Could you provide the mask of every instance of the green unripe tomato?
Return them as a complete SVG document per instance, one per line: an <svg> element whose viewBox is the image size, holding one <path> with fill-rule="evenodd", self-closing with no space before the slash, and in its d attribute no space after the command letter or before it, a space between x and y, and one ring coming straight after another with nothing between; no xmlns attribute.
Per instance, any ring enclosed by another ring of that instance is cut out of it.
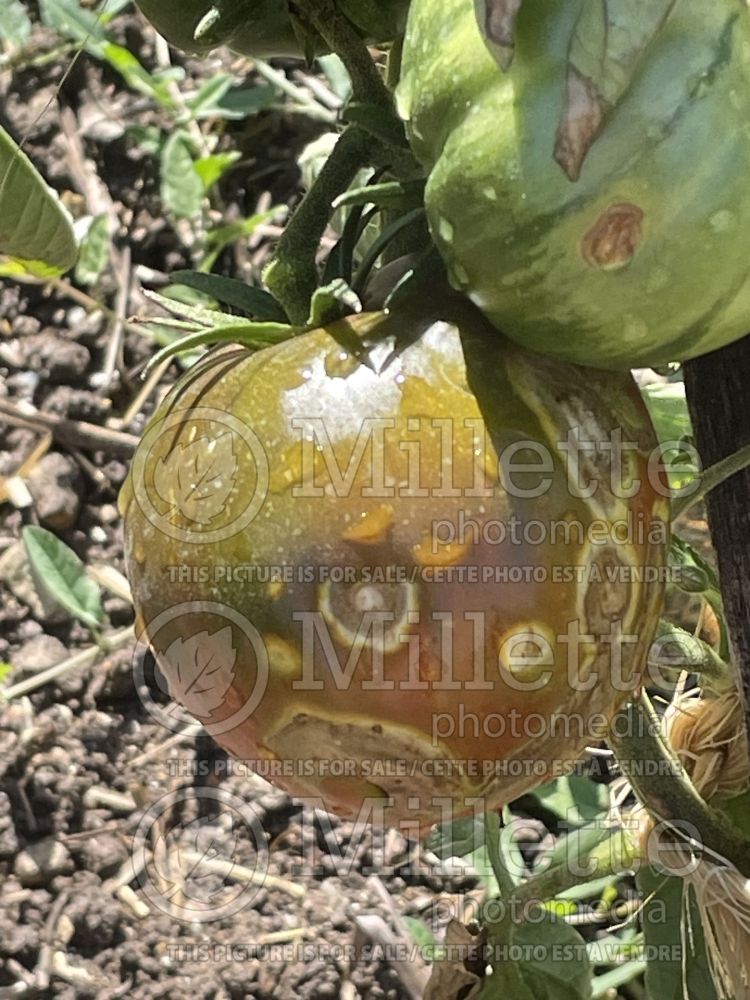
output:
<svg viewBox="0 0 750 1000"><path fill-rule="evenodd" d="M594 371L549 361L499 338L473 306L438 297L392 314L362 314L256 353L232 347L210 354L183 377L150 421L121 494L128 568L141 640L151 645L174 697L229 751L295 794L315 798L345 816L370 808L381 821L426 827L442 818L446 801L461 815L472 810L477 795L494 807L574 765L589 742L604 737L611 716L638 684L660 613L669 517L653 428L631 375Z"/></svg>
<svg viewBox="0 0 750 1000"><path fill-rule="evenodd" d="M205 19L214 5L210 0L137 0L138 7L164 37L177 48L190 53L204 54L224 43L241 52L258 56L299 55L300 46L291 24L285 0L236 0L231 4L223 4L228 9L212 24L206 24ZM201 39L194 37L202 21L206 27Z"/></svg>
<svg viewBox="0 0 750 1000"><path fill-rule="evenodd" d="M241 54L261 57L282 56L306 56L323 53L327 50L322 38L312 32L304 41L305 31L295 31L289 9L288 0L159 0L136 0L137 5L163 36L177 48L194 54L205 54L220 45L226 45ZM370 0L341 0L340 7L367 40L375 42L389 42L402 33L406 17L407 0L387 0L375 4Z"/></svg>
<svg viewBox="0 0 750 1000"><path fill-rule="evenodd" d="M750 286L746 242L750 221L750 125L750 10L733 0L638 3L628 0L587 3L552 0L438 0L412 0L405 41L399 99L414 151L430 172L425 198L431 230L454 285L470 296L496 327L521 344L558 358L612 369L665 364L698 356L743 336L750 328Z"/></svg>

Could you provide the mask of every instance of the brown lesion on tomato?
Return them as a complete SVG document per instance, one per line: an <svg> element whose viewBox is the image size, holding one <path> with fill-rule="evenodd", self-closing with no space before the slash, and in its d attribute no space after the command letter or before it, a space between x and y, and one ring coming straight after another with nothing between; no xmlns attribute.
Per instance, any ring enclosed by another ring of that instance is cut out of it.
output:
<svg viewBox="0 0 750 1000"><path fill-rule="evenodd" d="M600 547L591 547L586 565L586 584L582 594L582 618L587 632L592 633L598 638L609 634L614 623L627 621L634 598L634 585L630 578L633 564L631 559L625 556L626 547L610 545Z"/></svg>
<svg viewBox="0 0 750 1000"><path fill-rule="evenodd" d="M621 202L609 206L599 217L583 238L581 245L582 256L590 266L603 270L616 270L627 265L634 256L642 241L644 213L640 207L631 202Z"/></svg>
<svg viewBox="0 0 750 1000"><path fill-rule="evenodd" d="M536 689L546 686L553 676L554 660L554 652L556 643L554 630L542 622L529 620L516 623L502 633L497 639L498 663L502 675L510 683L517 682L522 685L529 685Z"/></svg>
<svg viewBox="0 0 750 1000"><path fill-rule="evenodd" d="M277 635L266 632L263 636L263 642L266 650L271 671L274 676L287 676L296 677L301 676L302 668L302 661L300 653L293 644Z"/></svg>
<svg viewBox="0 0 750 1000"><path fill-rule="evenodd" d="M403 725L385 724L365 714L344 716L302 713L292 710L291 716L267 736L267 744L278 760L312 762L312 777L300 768L294 783L297 794L318 796L322 793L327 802L344 815L356 816L366 799L389 799L385 811L385 820L395 823L408 819L426 828L435 820L435 797L446 796L459 802L475 791L470 778L457 761L452 768L445 765L453 759L447 746L435 744L427 733ZM425 761L443 762L444 766L432 769L424 766Z"/></svg>
<svg viewBox="0 0 750 1000"><path fill-rule="evenodd" d="M484 23L484 29L487 39L501 48L500 61L503 69L508 69L513 59L515 22L523 0L486 0Z"/></svg>
<svg viewBox="0 0 750 1000"><path fill-rule="evenodd" d="M584 160L593 143L602 130L609 106L594 81L578 72L575 68L570 68L567 78L565 108L556 134L554 157L569 179L574 182L579 179Z"/></svg>
<svg viewBox="0 0 750 1000"><path fill-rule="evenodd" d="M396 580L392 581L372 579L361 579L353 583L323 582L318 589L318 608L334 639L347 648L378 648L382 653L393 654L402 648L403 634L408 631L412 616L419 610L420 597L417 585L408 581ZM368 623L367 614L373 618Z"/></svg>

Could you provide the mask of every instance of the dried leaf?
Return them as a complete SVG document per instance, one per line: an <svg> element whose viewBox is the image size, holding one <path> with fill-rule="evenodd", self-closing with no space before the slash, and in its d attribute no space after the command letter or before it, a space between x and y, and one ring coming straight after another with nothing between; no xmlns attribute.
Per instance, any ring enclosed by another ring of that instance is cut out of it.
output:
<svg viewBox="0 0 750 1000"><path fill-rule="evenodd" d="M523 0L475 0L477 16L481 30L490 49L503 70L507 70L511 65L514 53L514 34L515 22L522 4Z"/></svg>
<svg viewBox="0 0 750 1000"><path fill-rule="evenodd" d="M459 920L453 919L447 926L445 934L445 945L448 950L448 957L444 959L436 958L432 968L432 973L424 992L424 1000L460 1000L471 1000L478 996L482 983L479 976L469 971L460 956L470 957L473 949L479 948L479 941Z"/></svg>
<svg viewBox="0 0 750 1000"><path fill-rule="evenodd" d="M170 695L192 715L205 718L215 709L222 705L234 678L237 652L233 645L231 626L227 626L212 634L203 631L184 639L180 637L174 640L159 659L169 685Z"/></svg>
<svg viewBox="0 0 750 1000"><path fill-rule="evenodd" d="M200 437L186 445L178 444L166 457L159 460L154 469L154 487L157 493L170 507L173 521L175 516L202 525L207 525L224 510L235 484L238 461L233 448L233 436L229 430L215 438Z"/></svg>
<svg viewBox="0 0 750 1000"><path fill-rule="evenodd" d="M628 90L635 76L639 62L671 12L676 0L603 0L583 4L571 42L564 109L557 131L554 157L572 181L577 180L587 153L604 126L606 117Z"/></svg>

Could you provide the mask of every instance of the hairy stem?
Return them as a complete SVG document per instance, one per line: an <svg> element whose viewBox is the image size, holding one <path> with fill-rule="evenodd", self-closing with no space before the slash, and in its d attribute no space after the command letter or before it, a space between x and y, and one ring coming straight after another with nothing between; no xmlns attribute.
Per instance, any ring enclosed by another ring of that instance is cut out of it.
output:
<svg viewBox="0 0 750 1000"><path fill-rule="evenodd" d="M330 219L334 200L349 187L358 172L367 161L372 143L371 137L357 126L350 126L341 136L314 184L303 199L281 237L274 259L267 268L264 277L267 287L281 304L294 325L303 326L308 322L310 301L318 285L316 255L321 239Z"/></svg>
<svg viewBox="0 0 750 1000"><path fill-rule="evenodd" d="M385 164L400 175L411 177L420 172L408 149L370 134L365 128L352 123L342 135L319 176L298 207L281 238L274 258L264 274L266 285L284 308L293 324L304 325L309 317L311 299L318 285L316 255L320 242L333 211L333 203L351 184L360 169L370 163ZM403 127L396 113L392 96L366 46L352 25L332 0L296 0L295 5L300 15L310 23L347 67L352 83L352 97L355 102L377 108L389 123L388 134L403 135Z"/></svg>
<svg viewBox="0 0 750 1000"><path fill-rule="evenodd" d="M656 820L674 826L678 836L687 834L691 848L713 862L733 864L745 877L750 877L750 842L741 836L724 817L713 809L701 798L678 759L666 742L658 719L646 695L642 693L641 698L630 703L615 716L609 741L614 750L623 772L631 783L639 798Z"/></svg>
<svg viewBox="0 0 750 1000"><path fill-rule="evenodd" d="M633 868L640 857L640 850L624 830L617 829L612 835L589 851L555 866L529 879L514 890L513 899L520 904L520 908L549 901L569 889L603 877L619 875Z"/></svg>
<svg viewBox="0 0 750 1000"><path fill-rule="evenodd" d="M746 445L703 471L698 488L688 495L672 500L672 520L674 521L683 513L697 503L705 499L710 492L730 478L750 465L750 445Z"/></svg>
<svg viewBox="0 0 750 1000"><path fill-rule="evenodd" d="M657 635L658 642L653 644L650 650L648 664L652 680L658 680L653 674L663 671L686 671L698 674L702 687L707 687L716 692L725 692L737 684L737 672L733 665L727 662L706 642L682 628L662 619L659 624Z"/></svg>
<svg viewBox="0 0 750 1000"><path fill-rule="evenodd" d="M346 67L352 82L353 97L355 101L377 105L389 109L393 108L392 97L366 46L352 25L332 0L296 0L295 5L299 12L305 16L331 49L339 56Z"/></svg>

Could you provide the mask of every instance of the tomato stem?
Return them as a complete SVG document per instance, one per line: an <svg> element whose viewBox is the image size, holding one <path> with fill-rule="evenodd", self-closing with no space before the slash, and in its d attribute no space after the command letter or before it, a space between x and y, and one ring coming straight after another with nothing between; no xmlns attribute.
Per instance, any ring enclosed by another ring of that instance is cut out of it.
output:
<svg viewBox="0 0 750 1000"><path fill-rule="evenodd" d="M639 798L657 821L674 829L678 843L682 842L696 855L700 854L717 864L733 864L745 877L750 877L750 844L728 821L701 798L678 758L666 741L658 718L646 694L642 693L640 698L629 703L615 716L609 741L623 770Z"/></svg>
<svg viewBox="0 0 750 1000"><path fill-rule="evenodd" d="M303 325L308 322L312 297L319 283L316 256L320 241L334 210L333 203L351 184L359 170L371 163L381 163L400 175L413 179L420 171L404 140L401 146L404 129L395 109L393 97L367 47L348 20L331 0L297 0L296 8L344 63L352 82L352 103L372 110L373 126L368 129L368 120L350 125L342 134L317 179L300 204L281 237L275 257L265 272L264 279L270 291L284 307L293 324Z"/></svg>
<svg viewBox="0 0 750 1000"><path fill-rule="evenodd" d="M296 0L295 7L312 25L331 49L344 63L352 82L353 100L368 103L392 110L395 116L392 97L367 47L349 21L341 12L332 0Z"/></svg>
<svg viewBox="0 0 750 1000"><path fill-rule="evenodd" d="M515 889L513 896L521 911L526 906L536 903L540 905L556 897L567 890L593 880L609 876L618 876L632 868L640 857L640 848L624 829L617 829L607 838L593 848L575 858L575 865L570 858L529 879Z"/></svg>
<svg viewBox="0 0 750 1000"><path fill-rule="evenodd" d="M658 627L657 640L669 640L670 645L677 648L678 660L670 661L668 648L660 658L658 654L662 652L661 645L657 645L657 652L650 653L649 666L658 670L679 671L686 670L699 676L702 687L717 692L724 692L737 685L737 673L733 664L726 661L712 646L692 633L662 618Z"/></svg>
<svg viewBox="0 0 750 1000"><path fill-rule="evenodd" d="M750 465L750 445L747 445L730 455L705 469L701 475L698 488L688 495L673 500L671 506L672 518L673 522L683 513L697 503L705 499L710 492L730 478Z"/></svg>
<svg viewBox="0 0 750 1000"><path fill-rule="evenodd" d="M318 284L316 257L320 242L331 215L333 201L349 187L360 169L367 161L374 140L358 126L350 126L340 137L314 184L303 199L280 239L275 257L264 272L264 280L269 290L281 304L294 325L303 326L308 323L310 302Z"/></svg>

